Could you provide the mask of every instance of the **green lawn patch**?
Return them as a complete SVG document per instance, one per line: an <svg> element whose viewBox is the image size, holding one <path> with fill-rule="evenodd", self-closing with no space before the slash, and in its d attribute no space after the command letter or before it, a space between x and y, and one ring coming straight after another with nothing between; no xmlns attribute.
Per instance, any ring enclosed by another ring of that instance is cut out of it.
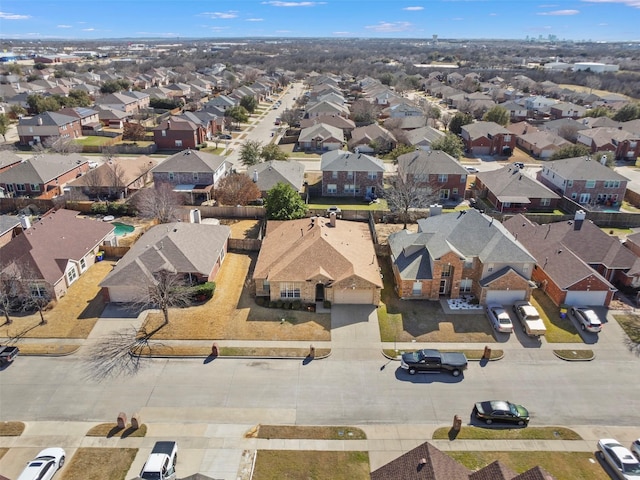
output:
<svg viewBox="0 0 640 480"><path fill-rule="evenodd" d="M639 344L640 342L640 316L633 314L617 314L619 315L614 315L614 319L618 322L625 332L629 338L632 343Z"/></svg>
<svg viewBox="0 0 640 480"><path fill-rule="evenodd" d="M20 436L23 432L25 428L25 424L23 422L13 421L6 421L4 422L0 422L0 436Z"/></svg>
<svg viewBox="0 0 640 480"><path fill-rule="evenodd" d="M124 480L136 455L138 449L130 448L79 448L75 453L71 459L67 461L62 480Z"/></svg>
<svg viewBox="0 0 640 480"><path fill-rule="evenodd" d="M367 452L320 451L258 450L252 480L310 480L370 480L369 456Z"/></svg>
<svg viewBox="0 0 640 480"><path fill-rule="evenodd" d="M83 138L75 139L74 142L75 143L82 146L100 146L107 145L111 143L113 139L111 137L101 136L88 136Z"/></svg>
<svg viewBox="0 0 640 480"><path fill-rule="evenodd" d="M554 355L564 360L571 361L589 361L594 359L596 354L591 350L579 350L554 350Z"/></svg>
<svg viewBox="0 0 640 480"><path fill-rule="evenodd" d="M318 209L325 210L332 206L337 206L343 210L388 210L387 200L381 199L376 203L370 203L363 201L363 197L342 197L332 198L322 197L320 198L313 198L309 204L307 205L309 209Z"/></svg>
<svg viewBox="0 0 640 480"><path fill-rule="evenodd" d="M523 452L519 451L505 452L495 452L491 451L476 452L449 451L445 453L471 470L476 470L484 467L497 460L504 464L519 474L537 466L541 467L558 480L610 480L609 476L591 452L560 452L534 451Z"/></svg>
<svg viewBox="0 0 640 480"><path fill-rule="evenodd" d="M538 310L544 322L547 329L545 336L546 341L550 343L584 343L578 331L575 327L569 315L564 318L560 318L560 310L541 289L534 290L530 301Z"/></svg>
<svg viewBox="0 0 640 480"><path fill-rule="evenodd" d="M560 440L583 440L575 431L562 427L538 427L516 428L506 428L502 429L477 427L471 426L467 427L463 426L457 434L453 435L451 427L445 427L437 429L433 434L432 439L439 439L474 440Z"/></svg>
<svg viewBox="0 0 640 480"><path fill-rule="evenodd" d="M257 434L257 438L272 439L303 439L326 440L363 440L367 438L365 432L358 428L339 426L290 426L268 425L260 425Z"/></svg>

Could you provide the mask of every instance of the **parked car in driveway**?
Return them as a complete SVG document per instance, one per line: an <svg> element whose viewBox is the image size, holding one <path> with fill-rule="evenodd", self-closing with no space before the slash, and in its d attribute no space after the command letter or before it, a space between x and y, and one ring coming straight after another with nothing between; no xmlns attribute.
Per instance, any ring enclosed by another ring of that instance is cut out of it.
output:
<svg viewBox="0 0 640 480"><path fill-rule="evenodd" d="M513 325L510 317L507 311L501 305L497 304L488 304L486 307L486 312L489 319L494 329L499 332L507 333L511 333L513 330Z"/></svg>
<svg viewBox="0 0 640 480"><path fill-rule="evenodd" d="M512 307L522 326L523 331L529 336L534 337L542 337L546 332L546 327L537 310L532 304L526 301L516 301Z"/></svg>
<svg viewBox="0 0 640 480"><path fill-rule="evenodd" d="M50 480L59 469L64 465L65 459L65 451L61 448L54 447L42 450L34 459L30 461L17 479L18 480Z"/></svg>
<svg viewBox="0 0 640 480"><path fill-rule="evenodd" d="M640 460L640 438L635 440L634 440L631 446L632 453Z"/></svg>
<svg viewBox="0 0 640 480"><path fill-rule="evenodd" d="M602 323L598 316L593 309L586 307L581 307L575 306L570 309L572 315L578 322L582 330L594 333L600 332L602 328Z"/></svg>
<svg viewBox="0 0 640 480"><path fill-rule="evenodd" d="M623 446L615 439L600 439L597 446L601 456L616 474L617 478L624 480L636 480L640 479L640 463L627 448Z"/></svg>
<svg viewBox="0 0 640 480"><path fill-rule="evenodd" d="M514 423L521 426L527 425L530 419L528 410L521 405L515 404L508 401L498 400L476 402L473 411L473 415L477 418L484 421L488 425L498 422Z"/></svg>
<svg viewBox="0 0 640 480"><path fill-rule="evenodd" d="M474 174L479 172L477 168L476 167L468 166L467 165L466 169L468 173L470 173Z"/></svg>
<svg viewBox="0 0 640 480"><path fill-rule="evenodd" d="M460 375L462 371L467 368L468 362L464 353L452 352L443 352L433 349L424 349L413 352L409 352L402 354L401 361L401 368L406 370L412 375L418 372L426 372L430 373L449 372L456 377Z"/></svg>

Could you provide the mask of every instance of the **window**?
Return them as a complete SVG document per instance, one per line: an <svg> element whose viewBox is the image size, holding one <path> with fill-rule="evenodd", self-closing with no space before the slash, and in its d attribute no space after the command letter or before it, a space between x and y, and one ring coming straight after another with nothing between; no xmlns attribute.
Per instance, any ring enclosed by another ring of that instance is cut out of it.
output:
<svg viewBox="0 0 640 480"><path fill-rule="evenodd" d="M441 183L446 183L448 180L448 174L439 174L438 177L438 182Z"/></svg>
<svg viewBox="0 0 640 480"><path fill-rule="evenodd" d="M460 286L459 291L462 293L466 293L471 292L472 283L472 279L464 279L460 281Z"/></svg>
<svg viewBox="0 0 640 480"><path fill-rule="evenodd" d="M6 184L7 190L9 192L13 192L15 191L14 184Z"/></svg>
<svg viewBox="0 0 640 480"><path fill-rule="evenodd" d="M33 193L34 192L40 191L40 185L38 184L30 184L30 189Z"/></svg>
<svg viewBox="0 0 640 480"><path fill-rule="evenodd" d="M460 175L460 183L466 183L467 179L467 175Z"/></svg>
<svg viewBox="0 0 640 480"><path fill-rule="evenodd" d="M452 194L454 195L458 195L458 188L453 188L452 190Z"/></svg>
<svg viewBox="0 0 640 480"><path fill-rule="evenodd" d="M166 137L167 134L166 130L162 130L162 136L165 137Z"/></svg>
<svg viewBox="0 0 640 480"><path fill-rule="evenodd" d="M354 172L352 171L348 171L347 174L347 178L348 178L352 179L354 176Z"/></svg>
<svg viewBox="0 0 640 480"><path fill-rule="evenodd" d="M368 172L368 179L371 180L376 180L378 177L378 173L376 172Z"/></svg>
<svg viewBox="0 0 640 480"><path fill-rule="evenodd" d="M587 180L586 183L585 188L595 188L596 184L596 181L594 180Z"/></svg>
<svg viewBox="0 0 640 480"><path fill-rule="evenodd" d="M34 284L30 286L30 288L31 296L36 297L45 297L47 296L47 292L45 287L41 285Z"/></svg>
<svg viewBox="0 0 640 480"><path fill-rule="evenodd" d="M415 181L420 182L424 182L428 181L428 174L416 174L413 176Z"/></svg>
<svg viewBox="0 0 640 480"><path fill-rule="evenodd" d="M336 194L337 192L337 185L335 184L328 184L327 187L327 193L330 194Z"/></svg>
<svg viewBox="0 0 640 480"><path fill-rule="evenodd" d="M344 187L344 193L348 193L351 194L356 193L356 188L354 184L345 184Z"/></svg>
<svg viewBox="0 0 640 480"><path fill-rule="evenodd" d="M441 189L439 192L439 199L445 200L449 198L450 197L450 193L449 189Z"/></svg>
<svg viewBox="0 0 640 480"><path fill-rule="evenodd" d="M16 190L19 191L25 191L26 189L25 184L16 184Z"/></svg>
<svg viewBox="0 0 640 480"><path fill-rule="evenodd" d="M567 180L567 187L573 187L573 180Z"/></svg>
<svg viewBox="0 0 640 480"><path fill-rule="evenodd" d="M452 272L452 268L450 264L446 264L448 265L443 265L441 272L441 277L450 277Z"/></svg>
<svg viewBox="0 0 640 480"><path fill-rule="evenodd" d="M488 264L487 272L488 270L488 272L492 272L494 268L494 264Z"/></svg>
<svg viewBox="0 0 640 480"><path fill-rule="evenodd" d="M422 294L422 283L418 281L413 283L412 291L412 295L417 296L423 295Z"/></svg>
<svg viewBox="0 0 640 480"><path fill-rule="evenodd" d="M510 208L511 206L511 202L505 202L501 205L506 208Z"/></svg>
<svg viewBox="0 0 640 480"><path fill-rule="evenodd" d="M472 268L473 266L473 258L465 258L464 261L464 267L465 269Z"/></svg>
<svg viewBox="0 0 640 480"><path fill-rule="evenodd" d="M169 172L168 175L169 180L173 180L175 179L175 175L174 172Z"/></svg>
<svg viewBox="0 0 640 480"><path fill-rule="evenodd" d="M193 177L193 181L198 181L199 177L199 176L198 172L193 172L192 177Z"/></svg>
<svg viewBox="0 0 640 480"><path fill-rule="evenodd" d="M577 194L578 193L574 192L571 195L571 199L575 200L576 198L577 200Z"/></svg>
<svg viewBox="0 0 640 480"><path fill-rule="evenodd" d="M77 272L75 268L72 268L68 270L66 275L67 275L68 284L70 284L74 282L77 278Z"/></svg>
<svg viewBox="0 0 640 480"><path fill-rule="evenodd" d="M337 179L338 177L338 173L337 171L333 171L332 173L332 177L333 179Z"/></svg>
<svg viewBox="0 0 640 480"><path fill-rule="evenodd" d="M280 298L301 298L300 288L296 284L292 283L281 283Z"/></svg>
<svg viewBox="0 0 640 480"><path fill-rule="evenodd" d="M182 147L183 143L182 140L175 140L175 146L178 147Z"/></svg>
<svg viewBox="0 0 640 480"><path fill-rule="evenodd" d="M552 201L548 198L542 198L540 201L540 205L543 206L549 206L551 202Z"/></svg>
<svg viewBox="0 0 640 480"><path fill-rule="evenodd" d="M81 258L80 262L80 266L81 270L82 271L86 270L86 262L84 258Z"/></svg>

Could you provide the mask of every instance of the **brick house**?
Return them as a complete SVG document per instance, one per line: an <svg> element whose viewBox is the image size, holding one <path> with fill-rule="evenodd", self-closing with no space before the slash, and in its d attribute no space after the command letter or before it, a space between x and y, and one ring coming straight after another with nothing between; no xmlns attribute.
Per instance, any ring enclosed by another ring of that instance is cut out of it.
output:
<svg viewBox="0 0 640 480"><path fill-rule="evenodd" d="M352 153L339 150L335 150L323 154L321 158L322 186L322 196L346 197L364 197L378 194L382 189L383 175L385 170L383 162L378 158L360 153Z"/></svg>
<svg viewBox="0 0 640 480"><path fill-rule="evenodd" d="M433 216L418 221L418 233L411 233L405 229L388 236L396 291L402 299L420 299L437 300L441 298L458 298L462 295L474 295L481 304L492 303L506 304L519 300L528 300L535 285L530 281L535 260L522 244L497 221L474 209L460 212Z"/></svg>
<svg viewBox="0 0 640 480"><path fill-rule="evenodd" d="M314 217L288 221L268 221L267 227L253 275L256 296L266 298L272 301L285 301L309 303L326 300L334 304L355 304L378 305L383 285L370 231L366 223L338 220L333 214L330 218Z"/></svg>
<svg viewBox="0 0 640 480"><path fill-rule="evenodd" d="M15 197L36 197L50 198L62 194L65 185L89 170L89 163L87 159L78 154L63 155L59 154L45 154L32 157L0 173L0 186L4 191L6 196Z"/></svg>
<svg viewBox="0 0 640 480"><path fill-rule="evenodd" d="M556 304L608 306L617 290L614 285L636 287L640 285L640 258L630 250L622 245L617 237L608 235L590 221L585 220L585 211L577 211L574 219L567 222L557 222L541 225L535 224L522 215L514 216L505 222L505 227L517 237L536 259L536 265L532 277Z"/></svg>
<svg viewBox="0 0 640 480"><path fill-rule="evenodd" d="M494 208L500 212L520 212L525 210L543 212L551 212L557 207L560 199L559 195L541 183L530 177L517 167L513 165L509 165L500 169L488 172L481 172L476 175L475 189L478 196L484 199Z"/></svg>
<svg viewBox="0 0 640 480"><path fill-rule="evenodd" d="M198 124L183 118L172 116L153 129L154 140L159 150L181 150L186 148L195 149L207 140L207 132L205 128Z"/></svg>
<svg viewBox="0 0 640 480"><path fill-rule="evenodd" d="M577 143L584 145L590 149L592 153L599 152L613 152L617 160L635 160L640 154L640 134L631 132L617 128L607 127L596 127L598 128L587 129L579 131L577 135Z"/></svg>
<svg viewBox="0 0 640 480"><path fill-rule="evenodd" d="M17 126L17 130L20 145L26 146L27 145L31 146L42 143L50 139L53 141L59 138L69 138L73 139L82 136L82 126L79 118L54 112L45 112L32 117L24 117L20 118Z"/></svg>
<svg viewBox="0 0 640 480"><path fill-rule="evenodd" d="M298 140L299 148L303 150L322 151L328 151L341 149L345 142L344 130L334 126L322 123L317 123L306 128L302 128Z"/></svg>
<svg viewBox="0 0 640 480"><path fill-rule="evenodd" d="M348 144L350 150L355 151L357 150L364 153L384 152L388 152L394 149L398 141L391 132L376 123L356 128L351 132L351 138Z"/></svg>
<svg viewBox="0 0 640 480"><path fill-rule="evenodd" d="M553 119L569 118L576 119L583 117L587 110L586 108L569 102L562 102L551 105L549 108L550 117Z"/></svg>
<svg viewBox="0 0 640 480"><path fill-rule="evenodd" d="M444 202L450 199L456 200L464 195L467 181L467 170L456 160L448 154L442 151L428 151L420 150L398 156L398 173L406 183L416 184L425 189L425 194Z"/></svg>
<svg viewBox="0 0 640 480"><path fill-rule="evenodd" d="M187 149L169 157L151 170L155 187L157 188L164 183L172 186L174 190L185 195L186 200L192 204L198 200L211 200L213 191L220 180L229 173L230 164L223 157L205 152Z"/></svg>
<svg viewBox="0 0 640 480"><path fill-rule="evenodd" d="M628 182L627 178L619 174L612 169L588 157L575 157L545 163L537 174L538 181L554 191L583 205L601 205L618 209L624 197Z"/></svg>
<svg viewBox="0 0 640 480"><path fill-rule="evenodd" d="M461 128L461 136L464 143L466 152L476 155L510 155L514 150L516 143L516 137L509 130L494 122L481 121L466 125Z"/></svg>

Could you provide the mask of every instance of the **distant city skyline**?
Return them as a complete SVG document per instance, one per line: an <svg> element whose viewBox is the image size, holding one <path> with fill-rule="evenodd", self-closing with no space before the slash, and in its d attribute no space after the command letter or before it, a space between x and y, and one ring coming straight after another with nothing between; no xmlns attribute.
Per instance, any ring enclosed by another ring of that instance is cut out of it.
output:
<svg viewBox="0 0 640 480"><path fill-rule="evenodd" d="M517 39L554 37L560 40L613 42L640 41L640 0L581 0L549 2L526 0L358 0L313 1L293 0L112 0L105 2L89 2L77 0L2 0L0 7L0 39L51 40L55 39L86 40L129 38L147 38L166 39L189 38L297 37L302 38L419 38L430 40L435 34L440 38L473 39Z"/></svg>

